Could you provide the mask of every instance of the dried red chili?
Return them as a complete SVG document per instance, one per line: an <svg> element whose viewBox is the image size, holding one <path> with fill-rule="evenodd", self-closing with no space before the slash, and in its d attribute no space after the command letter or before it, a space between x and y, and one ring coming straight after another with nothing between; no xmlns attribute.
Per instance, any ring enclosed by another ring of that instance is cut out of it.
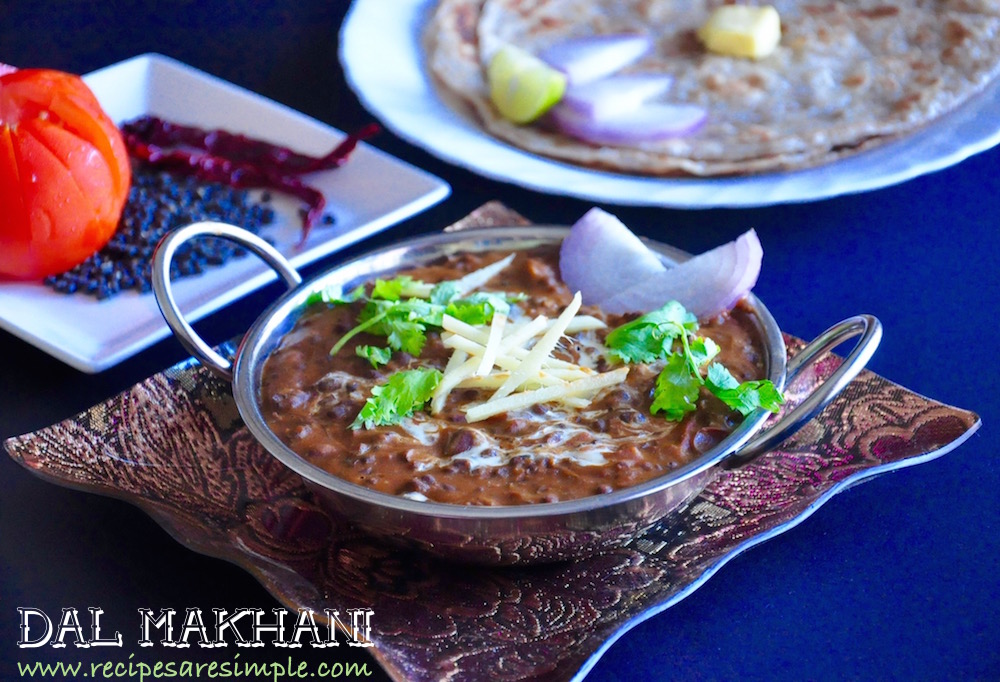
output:
<svg viewBox="0 0 1000 682"><path fill-rule="evenodd" d="M121 125L125 141L132 156L155 167L195 176L202 180L223 183L236 188L267 188L285 192L303 200L309 207L304 217L301 242L305 242L312 227L323 213L325 198L322 193L304 183L298 176L305 173L336 168L344 164L359 142L374 135L379 129L378 124L371 124L350 135L328 154L318 157L309 156L269 142L222 130L209 130L178 124L149 116Z"/></svg>

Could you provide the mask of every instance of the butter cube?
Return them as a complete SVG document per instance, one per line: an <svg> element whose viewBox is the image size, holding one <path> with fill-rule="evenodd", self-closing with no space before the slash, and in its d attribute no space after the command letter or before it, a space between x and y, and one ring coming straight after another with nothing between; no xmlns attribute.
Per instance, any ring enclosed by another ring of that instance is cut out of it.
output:
<svg viewBox="0 0 1000 682"><path fill-rule="evenodd" d="M769 55L778 46L781 32L779 14L773 6L724 5L716 8L703 26L698 29L697 35L709 50L720 54L758 59Z"/></svg>

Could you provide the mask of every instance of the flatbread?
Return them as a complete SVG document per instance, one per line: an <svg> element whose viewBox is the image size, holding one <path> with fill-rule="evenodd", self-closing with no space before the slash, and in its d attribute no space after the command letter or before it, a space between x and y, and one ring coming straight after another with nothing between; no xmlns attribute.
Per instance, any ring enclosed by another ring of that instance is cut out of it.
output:
<svg viewBox="0 0 1000 682"><path fill-rule="evenodd" d="M575 164L636 174L660 176L715 176L797 169L826 163L913 132L948 113L983 90L1000 72L1000 0L877 0L797 2L793 0L772 0L782 20L782 41L774 53L758 61L707 53L694 34L720 0L440 0L424 35L428 67L441 85L469 106L489 133L525 150ZM541 122L521 127L501 117L489 99L483 66L498 47L509 42L536 54L549 45L580 36L640 31L654 38L655 50L627 71L669 73L675 82L663 101L700 104L709 111L706 123L691 135L632 146L596 146L560 134Z"/></svg>

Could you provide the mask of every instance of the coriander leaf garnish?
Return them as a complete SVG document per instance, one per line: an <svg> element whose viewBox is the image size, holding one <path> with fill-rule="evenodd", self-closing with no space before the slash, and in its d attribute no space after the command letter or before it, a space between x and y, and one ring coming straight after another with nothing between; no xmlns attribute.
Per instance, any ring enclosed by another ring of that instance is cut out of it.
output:
<svg viewBox="0 0 1000 682"><path fill-rule="evenodd" d="M372 387L372 394L367 400L360 413L351 425L352 429L364 428L369 429L376 427L395 424L412 415L417 408L422 408L430 399L442 376L438 369L418 368L398 372L391 375L385 383Z"/></svg>
<svg viewBox="0 0 1000 682"><path fill-rule="evenodd" d="M711 338L695 336L698 329L697 319L674 300L661 307L611 331L605 339L610 355L627 363L650 363L660 360L666 360L665 366L657 378L650 410L653 414L662 412L667 420L681 420L685 414L694 410L700 387L704 386L727 405L745 416L762 407L775 413L784 401L783 397L770 380L738 382L722 364L713 361L721 349ZM707 365L706 377L702 377L702 369Z"/></svg>
<svg viewBox="0 0 1000 682"><path fill-rule="evenodd" d="M389 280L376 279L370 298L397 301L404 297L420 297L418 294L428 285L407 275L402 275Z"/></svg>
<svg viewBox="0 0 1000 682"><path fill-rule="evenodd" d="M386 314L382 313L368 318L350 330L331 348L330 355L336 355L347 343L350 339L357 335L378 324Z"/></svg>
<svg viewBox="0 0 1000 682"><path fill-rule="evenodd" d="M708 368L706 380L708 384L720 391L727 390L732 390L738 388L740 382L737 381L730 371L719 363L713 363Z"/></svg>
<svg viewBox="0 0 1000 682"><path fill-rule="evenodd" d="M467 297L450 302L445 309L445 313L461 321L471 325L489 325L495 313L500 313L507 316L510 311L510 304L505 295L485 292L471 294Z"/></svg>
<svg viewBox="0 0 1000 682"><path fill-rule="evenodd" d="M342 286L338 285L333 285L324 289L311 293L304 303L306 307L321 303L334 306L348 304L364 296L364 286L360 285L349 292L344 293Z"/></svg>
<svg viewBox="0 0 1000 682"><path fill-rule="evenodd" d="M356 355L366 359L371 363L373 368L377 368L388 363L391 359L392 349L368 345L360 345L355 348Z"/></svg>
<svg viewBox="0 0 1000 682"><path fill-rule="evenodd" d="M720 351L718 344L708 337L698 337L690 341L689 348L693 361L698 368L703 367L716 357Z"/></svg>
<svg viewBox="0 0 1000 682"><path fill-rule="evenodd" d="M444 310L439 306L435 306L421 299L409 299L402 301L395 301L380 299L372 299L367 302L360 315L360 323L347 332L331 349L330 354L335 355L357 334L367 331L372 334L387 337L390 348L415 355L419 355L426 340L426 326L440 327Z"/></svg>
<svg viewBox="0 0 1000 682"><path fill-rule="evenodd" d="M664 368L657 377L653 401L650 408L652 414L663 412L665 418L670 421L680 421L686 413L696 410L696 403L702 383L697 375L691 373L686 359L681 354L674 354L669 357Z"/></svg>
<svg viewBox="0 0 1000 682"><path fill-rule="evenodd" d="M420 299L408 299L396 302L380 300L370 300L361 313L361 326L375 320L367 329L370 333L386 337L390 348L406 352L412 355L419 355L426 341L426 326L440 326L443 312L440 308Z"/></svg>
<svg viewBox="0 0 1000 682"><path fill-rule="evenodd" d="M458 280L451 280L432 285L404 274L390 279L377 279L373 285L371 294L359 316L359 323L338 340L329 353L334 356L353 338L363 332L388 338L388 349L419 355L426 342L426 333L429 328L439 329L446 313L466 323L476 325L489 324L496 312L508 313L512 301L520 300L524 295L503 293L477 292L464 296L470 289L483 284L512 261L513 256L473 272ZM351 302L364 296L362 289L344 302ZM365 355L373 364L385 356L380 352L377 357Z"/></svg>
<svg viewBox="0 0 1000 682"><path fill-rule="evenodd" d="M491 321L495 311L489 303L485 302L476 302L462 300L449 303L445 310L446 314L470 325L488 325Z"/></svg>
<svg viewBox="0 0 1000 682"><path fill-rule="evenodd" d="M705 384L711 392L728 406L746 416L761 407L775 413L784 402L783 396L770 381L752 381L738 382L726 368L717 362L709 366Z"/></svg>
<svg viewBox="0 0 1000 682"><path fill-rule="evenodd" d="M672 341L687 332L697 330L697 319L685 310L682 305L672 300L659 309L655 310L617 328L608 334L606 342L612 356L628 363L650 363L663 358L671 352Z"/></svg>
<svg viewBox="0 0 1000 682"><path fill-rule="evenodd" d="M499 312L505 315L509 315L511 303L524 299L524 294L516 294L489 292L475 292L455 301L456 304L469 304L482 305L492 309L491 316L493 312Z"/></svg>
<svg viewBox="0 0 1000 682"><path fill-rule="evenodd" d="M416 356L420 354L426 342L426 326L421 320L390 316L382 321L387 330L386 336L390 348Z"/></svg>
<svg viewBox="0 0 1000 682"><path fill-rule="evenodd" d="M396 278L391 280L376 279L373 285L371 297L384 300L397 301L399 300L404 283L402 278Z"/></svg>
<svg viewBox="0 0 1000 682"><path fill-rule="evenodd" d="M429 298L432 303L442 305L446 305L459 296L460 293L457 281L445 281L435 285L432 289Z"/></svg>

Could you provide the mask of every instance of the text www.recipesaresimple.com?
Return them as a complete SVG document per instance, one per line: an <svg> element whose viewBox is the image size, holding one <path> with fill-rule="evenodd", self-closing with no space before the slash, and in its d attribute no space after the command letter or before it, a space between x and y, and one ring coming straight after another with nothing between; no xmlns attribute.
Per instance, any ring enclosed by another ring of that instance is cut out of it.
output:
<svg viewBox="0 0 1000 682"><path fill-rule="evenodd" d="M187 608L182 618L174 609L161 609L157 614L151 609L138 609L140 626L137 645L145 650L160 646L176 651L193 647L214 649L234 643L239 648L275 647L296 650L304 647L326 649L340 647L338 632L346 634L348 647L371 647L371 609L353 608L342 614L336 610L324 609L321 615L307 608L299 609L292 624L286 623L286 608L272 608L270 615L264 608L212 609L208 619L199 608ZM285 680L306 678L323 679L349 679L369 677L374 673L369 664L330 660L315 664L287 655L286 659L262 662L243 659L238 653L209 662L189 660L140 660L130 653L127 658L110 656L102 661L17 661L19 679L127 679L131 680L202 679ZM126 643L120 631L102 628L103 608L88 606L89 628L76 607L65 607L56 619L37 607L18 607L21 635L17 645L20 650L41 649L66 650L71 646L84 649L99 648L121 649Z"/></svg>
<svg viewBox="0 0 1000 682"><path fill-rule="evenodd" d="M369 677L374 673L367 663L321 662L313 666L306 661L297 661L289 656L285 662L262 662L240 661L238 652L231 659L211 662L172 661L149 663L137 661L71 662L44 663L40 662L18 662L17 666L20 679L127 679L140 681L166 679L232 679L281 681L307 678L318 679L356 679Z"/></svg>

